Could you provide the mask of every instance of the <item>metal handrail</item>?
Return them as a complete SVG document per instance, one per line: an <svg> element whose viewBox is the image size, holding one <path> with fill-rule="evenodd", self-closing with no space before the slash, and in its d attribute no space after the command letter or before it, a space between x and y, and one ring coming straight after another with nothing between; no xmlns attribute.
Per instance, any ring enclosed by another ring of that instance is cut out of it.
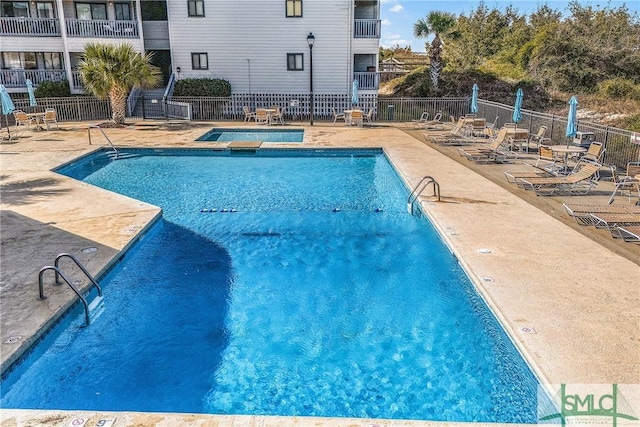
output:
<svg viewBox="0 0 640 427"><path fill-rule="evenodd" d="M415 202L418 198L421 193L431 184L433 184L433 196L437 196L437 200L440 202L441 200L439 183L431 176L424 176L414 188L410 194L407 200L407 208L408 212L412 215L414 214L413 206Z"/></svg>
<svg viewBox="0 0 640 427"><path fill-rule="evenodd" d="M89 146L90 144L91 146L91 128L95 128L99 129L109 144L115 152L116 154L115 159L118 159L119 155L119 152L115 146L106 134L102 128L98 125L89 125L87 129L88 129Z"/></svg>
<svg viewBox="0 0 640 427"><path fill-rule="evenodd" d="M69 286L76 294L81 300L84 306L85 310L85 318L87 327L90 323L89 310L89 306L86 299L63 273L57 267L53 266L45 266L40 270L39 275L39 299L42 300L46 299L46 296L44 296L44 290L43 277L44 273L48 270L54 270L56 274L56 277L60 276Z"/></svg>
<svg viewBox="0 0 640 427"><path fill-rule="evenodd" d="M98 294L98 296L102 296L102 290L97 282L94 278L79 261L76 257L71 254L67 253L60 253L56 258L54 264L57 269L59 269L59 263L60 259L66 257L72 259L75 263L87 277L92 283L96 287ZM56 270L55 279L55 283L59 285L60 284L58 270Z"/></svg>

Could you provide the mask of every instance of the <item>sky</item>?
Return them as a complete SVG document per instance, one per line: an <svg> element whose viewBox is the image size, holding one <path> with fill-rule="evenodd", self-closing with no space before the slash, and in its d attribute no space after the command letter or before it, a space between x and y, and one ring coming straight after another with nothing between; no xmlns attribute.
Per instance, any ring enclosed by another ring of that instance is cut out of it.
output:
<svg viewBox="0 0 640 427"><path fill-rule="evenodd" d="M414 52L424 52L426 39L417 39L413 37L413 24L419 20L426 17L429 12L434 10L452 13L457 16L462 13L468 15L478 7L481 0L381 0L381 15L382 25L381 46L385 47L402 46L410 46ZM561 0L485 0L486 6L490 9L496 9L503 10L510 5L514 6L521 14L528 15L536 11L539 5L546 5L561 12L566 12L569 1ZM640 0L582 0L581 4L598 9L608 6L612 8L617 8L624 5L632 12L640 12Z"/></svg>

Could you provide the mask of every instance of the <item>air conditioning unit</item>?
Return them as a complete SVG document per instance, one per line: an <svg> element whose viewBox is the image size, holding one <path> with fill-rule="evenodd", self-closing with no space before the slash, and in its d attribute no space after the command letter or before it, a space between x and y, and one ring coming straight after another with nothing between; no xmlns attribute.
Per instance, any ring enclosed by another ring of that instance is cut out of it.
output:
<svg viewBox="0 0 640 427"><path fill-rule="evenodd" d="M576 132L576 134L573 139L573 144L576 145L586 148L588 148L591 143L595 140L595 136L593 132Z"/></svg>

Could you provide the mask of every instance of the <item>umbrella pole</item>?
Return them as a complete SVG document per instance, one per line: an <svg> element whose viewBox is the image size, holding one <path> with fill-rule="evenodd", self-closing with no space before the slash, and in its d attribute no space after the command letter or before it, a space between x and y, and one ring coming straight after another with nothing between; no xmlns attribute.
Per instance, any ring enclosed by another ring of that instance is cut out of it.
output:
<svg viewBox="0 0 640 427"><path fill-rule="evenodd" d="M8 115L5 115L5 117L7 129L8 137L10 141L11 139L11 137L9 124L8 119Z"/></svg>

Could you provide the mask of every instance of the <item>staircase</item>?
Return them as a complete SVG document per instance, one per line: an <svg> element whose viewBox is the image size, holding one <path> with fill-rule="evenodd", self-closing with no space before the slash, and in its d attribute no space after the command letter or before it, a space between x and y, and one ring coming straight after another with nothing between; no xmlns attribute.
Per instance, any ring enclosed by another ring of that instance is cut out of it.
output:
<svg viewBox="0 0 640 427"><path fill-rule="evenodd" d="M146 90L142 91L139 96L133 111L133 116L149 119L164 119L165 115L163 107L163 99L165 88L159 88L161 89Z"/></svg>

